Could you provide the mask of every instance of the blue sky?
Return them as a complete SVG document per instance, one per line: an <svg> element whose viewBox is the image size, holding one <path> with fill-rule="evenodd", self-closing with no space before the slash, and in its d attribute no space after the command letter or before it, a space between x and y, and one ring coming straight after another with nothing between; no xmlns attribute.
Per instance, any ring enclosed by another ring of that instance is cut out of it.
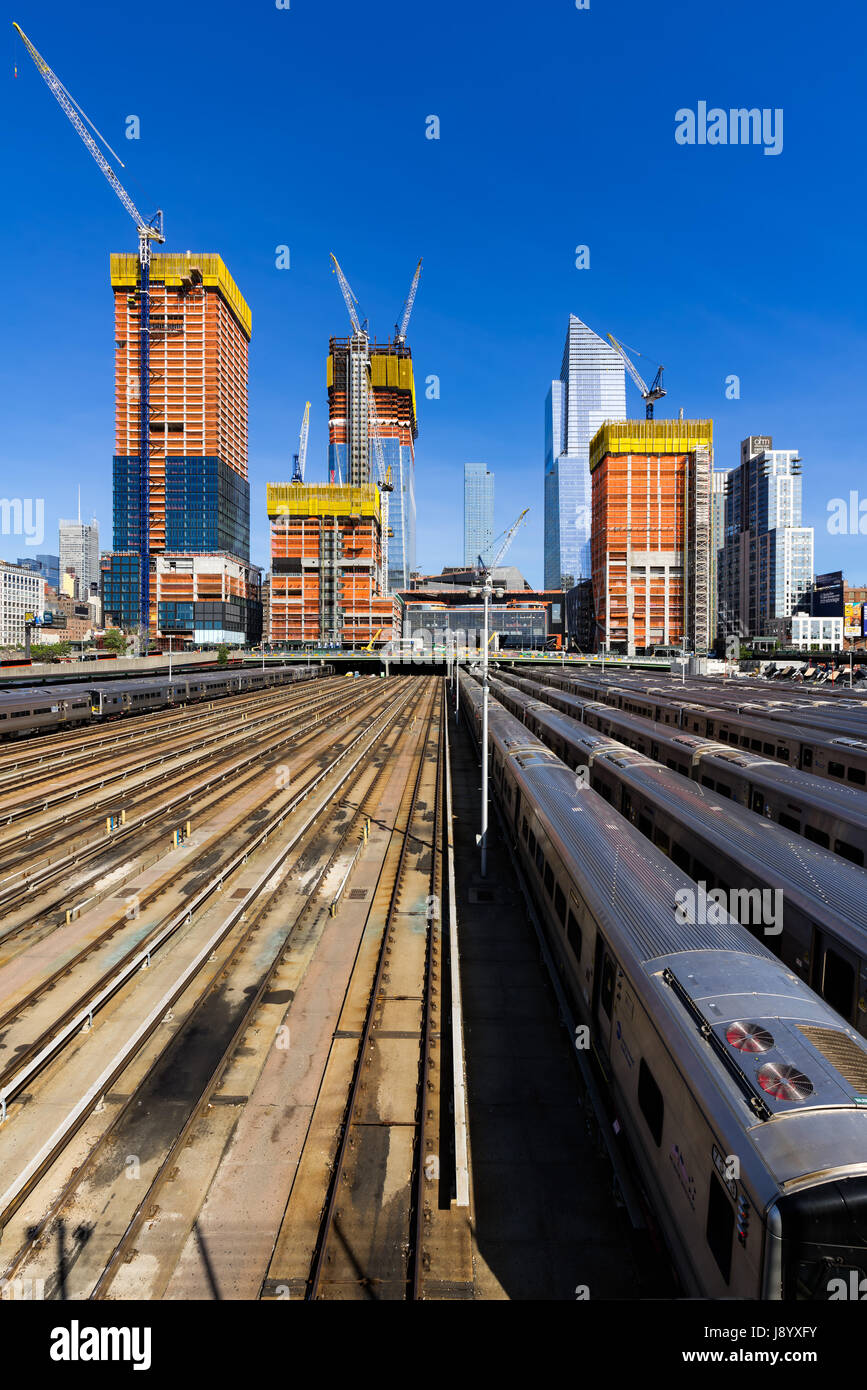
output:
<svg viewBox="0 0 867 1390"><path fill-rule="evenodd" d="M139 44L134 10L17 0L0 54L3 303L0 495L45 497L47 550L56 550L56 517L75 514L78 485L110 548L113 433L113 332L108 253L135 247L135 228L42 82L10 23L15 18L125 162L127 187L143 212L164 208L168 250L218 251L252 308L249 441L254 561L267 565L264 483L289 477L305 399L313 401L307 478L324 478L327 441L325 361L329 333L345 331L346 314L327 256L334 249L379 337L392 330L419 254L425 265L410 331L419 395L417 562L427 571L462 558L462 463L482 459L495 471L498 531L528 505L532 512L509 557L537 584L542 579L543 403L559 365L569 312L641 349L648 373L664 361L669 394L657 413L714 418L716 467L734 465L742 436L767 433L804 457L805 522L816 526L816 567L867 581L866 538L827 534L827 503L858 488L866 498L861 396L865 372L863 110L864 13L852 3L736 0L710 7L691 0L591 0L587 11L568 0L358 4L351 0L188 4L153 13ZM785 144L777 157L752 146L679 146L674 112L704 100L711 107L783 108ZM27 553L17 536L0 536L0 555ZM141 139L124 139L129 114L141 118ZM422 382L435 373L441 399L426 400ZM276 247L290 246L291 269L276 269ZM726 377L740 377L740 400L725 399ZM590 247L590 269L575 269L577 245ZM442 122L439 141L425 139L426 117ZM642 414L640 398L628 383L629 413Z"/></svg>

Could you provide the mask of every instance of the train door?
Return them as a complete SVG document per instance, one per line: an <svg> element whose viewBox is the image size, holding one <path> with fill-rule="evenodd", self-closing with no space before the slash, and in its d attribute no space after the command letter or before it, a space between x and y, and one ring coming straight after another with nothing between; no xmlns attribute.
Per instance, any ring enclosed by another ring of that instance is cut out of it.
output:
<svg viewBox="0 0 867 1390"><path fill-rule="evenodd" d="M858 981L858 958L834 938L816 928L814 932L814 947L812 955L811 986L826 1002L850 1023L856 1016L856 989Z"/></svg>
<svg viewBox="0 0 867 1390"><path fill-rule="evenodd" d="M593 991L593 1013L595 1025L606 1055L609 1053L614 1006L614 1000L617 972L617 964L601 933L597 933L595 956Z"/></svg>

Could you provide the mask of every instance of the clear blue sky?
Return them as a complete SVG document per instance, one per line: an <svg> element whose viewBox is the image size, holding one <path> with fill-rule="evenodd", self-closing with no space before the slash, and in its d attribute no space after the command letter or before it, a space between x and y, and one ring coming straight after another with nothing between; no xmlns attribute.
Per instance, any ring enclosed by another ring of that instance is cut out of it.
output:
<svg viewBox="0 0 867 1390"><path fill-rule="evenodd" d="M571 0L441 0L436 4L307 0L152 7L140 43L135 9L16 0L0 55L3 216L0 233L3 280L1 496L44 496L47 550L56 550L56 517L75 514L77 485L110 548L113 433L113 331L108 252L135 248L135 229L35 70L10 22L15 18L127 164L128 188L144 213L164 208L168 249L221 253L252 309L249 440L254 561L268 565L264 483L289 477L304 401L313 400L308 478L324 478L327 432L325 361L329 333L345 331L345 312L327 254L335 250L377 334L391 331L419 254L425 265L410 332L417 380L440 376L440 400L420 398L417 453L418 563L429 570L462 558L462 463L483 460L495 471L498 531L526 504L533 510L510 558L537 584L542 579L543 403L559 365L569 312L641 349L648 372L664 361L669 393L661 413L714 418L717 468L735 464L739 439L759 432L803 453L806 522L816 525L816 566L867 580L866 537L831 537L826 529L828 499L867 487L864 464L865 290L863 57L867 30L863 7L837 0L734 0L713 7L690 0L595 0L581 12ZM784 148L776 157L757 147L678 146L675 111L703 100L712 106L784 108ZM3 556L28 553L18 537L0 536ZM129 114L141 117L141 140L124 139ZM275 269L275 247L290 246L291 269ZM578 244L590 246L590 270L574 268ZM740 400L725 399L727 375L740 376ZM441 120L441 140L424 138L430 114ZM630 414L643 413L639 395L627 384Z"/></svg>

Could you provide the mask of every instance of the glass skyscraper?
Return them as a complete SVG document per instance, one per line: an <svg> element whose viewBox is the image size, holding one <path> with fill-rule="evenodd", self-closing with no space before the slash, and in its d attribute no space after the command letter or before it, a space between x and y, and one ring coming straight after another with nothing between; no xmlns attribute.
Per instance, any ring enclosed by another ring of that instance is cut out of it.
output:
<svg viewBox="0 0 867 1390"><path fill-rule="evenodd" d="M488 564L493 557L490 552L493 537L494 515L494 475L484 463L464 463L464 564L469 567L474 566L479 556Z"/></svg>
<svg viewBox="0 0 867 1390"><path fill-rule="evenodd" d="M553 381L545 403L545 474L544 585L547 590L567 587L591 576L590 548L591 486L589 467L589 446L591 438L605 421L626 419L625 370L621 355L575 315L570 315L559 380Z"/></svg>

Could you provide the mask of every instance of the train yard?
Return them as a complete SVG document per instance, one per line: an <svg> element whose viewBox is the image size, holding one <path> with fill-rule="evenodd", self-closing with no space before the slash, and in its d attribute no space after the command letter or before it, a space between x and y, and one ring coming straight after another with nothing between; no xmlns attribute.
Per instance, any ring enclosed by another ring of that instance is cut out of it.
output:
<svg viewBox="0 0 867 1390"><path fill-rule="evenodd" d="M859 1223L866 1204L867 1043L866 793L857 782L866 704L855 696L697 680L687 686L649 674L534 670L532 681L504 666L490 676L491 870L483 879L477 862L481 673L346 677L324 667L95 686L66 708L61 693L14 691L16 721L41 721L0 741L0 1275L4 1297L86 1300L444 1300L661 1296L824 1298L829 1267L820 1228L829 1191L852 1215L834 1237L847 1267L867 1270Z"/></svg>

